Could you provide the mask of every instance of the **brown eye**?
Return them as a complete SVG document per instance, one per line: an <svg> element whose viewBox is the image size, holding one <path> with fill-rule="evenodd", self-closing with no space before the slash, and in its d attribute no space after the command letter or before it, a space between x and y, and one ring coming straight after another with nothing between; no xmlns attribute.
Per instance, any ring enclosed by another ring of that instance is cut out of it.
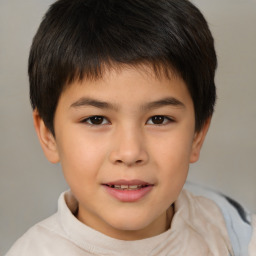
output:
<svg viewBox="0 0 256 256"><path fill-rule="evenodd" d="M172 121L172 119L168 117L159 115L158 115L151 117L147 122L147 124L154 125L161 125L166 124Z"/></svg>
<svg viewBox="0 0 256 256"><path fill-rule="evenodd" d="M164 122L165 118L162 116L156 116L152 117L152 122L155 124L162 124Z"/></svg>
<svg viewBox="0 0 256 256"><path fill-rule="evenodd" d="M101 125L109 123L107 119L105 117L101 116L92 116L88 118L83 121L85 123L87 123L91 125Z"/></svg>

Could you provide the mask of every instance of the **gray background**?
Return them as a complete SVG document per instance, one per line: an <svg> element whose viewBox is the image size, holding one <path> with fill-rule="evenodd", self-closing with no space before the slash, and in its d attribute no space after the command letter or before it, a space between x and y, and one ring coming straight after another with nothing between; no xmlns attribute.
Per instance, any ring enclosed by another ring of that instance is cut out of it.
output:
<svg viewBox="0 0 256 256"><path fill-rule="evenodd" d="M58 196L67 186L62 176L60 166L48 163L44 157L33 129L28 93L27 62L28 53L32 38L44 13L52 1L48 0L0 0L0 128L0 251L0 255L4 254L11 244L33 224L55 212ZM218 101L216 110L208 136L201 155L201 161L191 166L189 179L220 190L241 202L250 210L256 212L256 140L255 136L256 128L256 104L255 100L256 90L256 0L193 0L205 15L215 37L217 53L219 58L219 65L216 80L218 92Z"/></svg>

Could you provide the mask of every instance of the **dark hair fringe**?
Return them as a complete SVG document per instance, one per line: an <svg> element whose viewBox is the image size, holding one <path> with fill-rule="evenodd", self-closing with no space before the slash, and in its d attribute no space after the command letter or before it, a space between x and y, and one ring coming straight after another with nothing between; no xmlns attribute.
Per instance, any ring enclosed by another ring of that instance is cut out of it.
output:
<svg viewBox="0 0 256 256"><path fill-rule="evenodd" d="M168 76L171 72L180 75L186 83L194 104L196 123L196 131L200 130L205 121L213 114L216 95L214 77L217 64L213 38L206 21L200 12L193 4L186 0L63 0L59 0L50 7L43 20L34 38L30 53L28 70L30 82L30 96L32 107L38 110L47 127L54 133L53 120L59 97L64 89L74 80L91 79L100 79L106 70L113 68L120 68L124 65L134 66L143 64L150 65L157 76L164 74Z"/></svg>

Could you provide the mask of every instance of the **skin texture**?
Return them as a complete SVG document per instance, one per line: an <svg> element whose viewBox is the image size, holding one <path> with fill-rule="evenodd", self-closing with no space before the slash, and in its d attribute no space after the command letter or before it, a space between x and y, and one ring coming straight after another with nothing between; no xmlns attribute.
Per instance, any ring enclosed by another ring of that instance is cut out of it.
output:
<svg viewBox="0 0 256 256"><path fill-rule="evenodd" d="M34 123L41 145L48 160L53 163L61 162L64 175L74 195L79 203L78 219L87 225L107 235L118 239L127 240L141 239L157 235L165 231L168 224L167 211L170 221L174 213L171 206L178 197L187 177L189 164L198 160L201 147L209 126L210 118L199 133L195 133L195 116L192 100L182 78L172 75L170 79L164 76L156 77L148 66L144 66L139 68L125 67L117 71L113 69L106 71L102 79L94 80L84 80L80 82L75 82L67 87L60 97L54 118L55 138L47 128L35 109L34 114ZM122 202L108 193L104 185L120 179L128 181L137 179L152 184L152 189L145 196L133 202ZM97 118L90 118L93 116L102 116Z"/></svg>

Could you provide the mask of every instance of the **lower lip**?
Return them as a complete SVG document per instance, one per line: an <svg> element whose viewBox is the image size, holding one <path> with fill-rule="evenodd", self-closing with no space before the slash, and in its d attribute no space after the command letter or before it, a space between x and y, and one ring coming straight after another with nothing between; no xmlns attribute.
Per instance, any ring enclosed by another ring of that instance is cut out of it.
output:
<svg viewBox="0 0 256 256"><path fill-rule="evenodd" d="M106 186L104 186L106 190L111 196L120 201L125 202L134 202L139 200L146 196L151 190L152 190L153 186L149 186L145 187L135 190L122 190L113 188Z"/></svg>

